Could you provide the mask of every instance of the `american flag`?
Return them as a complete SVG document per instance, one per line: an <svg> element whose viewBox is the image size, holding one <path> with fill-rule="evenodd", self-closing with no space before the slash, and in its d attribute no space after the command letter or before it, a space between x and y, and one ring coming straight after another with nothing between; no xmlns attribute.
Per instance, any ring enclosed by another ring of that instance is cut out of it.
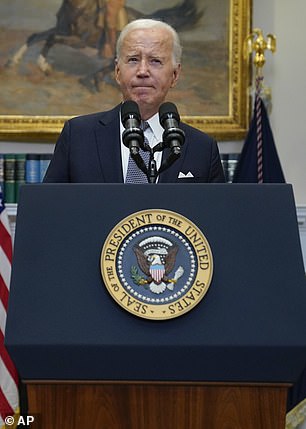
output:
<svg viewBox="0 0 306 429"><path fill-rule="evenodd" d="M249 130L236 167L233 179L233 183L285 183L285 178L282 169L269 120L267 111L258 89L255 99L253 115Z"/></svg>
<svg viewBox="0 0 306 429"><path fill-rule="evenodd" d="M9 293L12 257L12 241L10 227L7 212L5 208L2 196L2 191L0 186L0 428L3 428L5 423L5 417L12 416L19 413L18 375L13 363L4 345L4 339Z"/></svg>

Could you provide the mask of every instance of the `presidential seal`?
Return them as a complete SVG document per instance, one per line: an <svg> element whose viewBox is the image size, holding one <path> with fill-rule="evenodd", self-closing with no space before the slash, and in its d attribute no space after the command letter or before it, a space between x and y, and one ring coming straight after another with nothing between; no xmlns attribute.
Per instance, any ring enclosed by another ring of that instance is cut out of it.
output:
<svg viewBox="0 0 306 429"><path fill-rule="evenodd" d="M110 294L116 302L126 310L140 317L155 320L169 319L182 315L194 308L202 299L210 286L213 270L213 260L209 243L200 229L188 219L177 213L161 209L152 209L134 213L127 217L117 224L109 234L102 248L100 263L103 281Z"/></svg>

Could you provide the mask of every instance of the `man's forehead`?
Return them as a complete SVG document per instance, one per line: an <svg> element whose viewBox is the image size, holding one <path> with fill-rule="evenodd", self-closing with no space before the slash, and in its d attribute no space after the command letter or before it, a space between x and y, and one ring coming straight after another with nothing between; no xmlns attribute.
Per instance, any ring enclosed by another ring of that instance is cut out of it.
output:
<svg viewBox="0 0 306 429"><path fill-rule="evenodd" d="M128 34L124 40L123 44L129 46L146 47L167 46L165 47L171 46L172 42L169 32L163 30L159 31L156 29L135 29Z"/></svg>

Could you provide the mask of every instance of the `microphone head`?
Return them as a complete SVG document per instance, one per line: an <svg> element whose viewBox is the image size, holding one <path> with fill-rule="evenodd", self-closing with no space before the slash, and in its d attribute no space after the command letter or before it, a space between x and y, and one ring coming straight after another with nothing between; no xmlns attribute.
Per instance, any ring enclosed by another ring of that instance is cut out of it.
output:
<svg viewBox="0 0 306 429"><path fill-rule="evenodd" d="M162 104L159 109L159 118L161 126L165 128L164 125L164 121L167 119L175 119L179 125L180 119L180 117L178 111L176 107L173 103L169 102L166 102Z"/></svg>
<svg viewBox="0 0 306 429"><path fill-rule="evenodd" d="M138 105L135 101L129 100L127 100L122 104L121 109L121 120L123 125L125 126L126 120L131 118L136 119L140 124L141 120L141 117Z"/></svg>

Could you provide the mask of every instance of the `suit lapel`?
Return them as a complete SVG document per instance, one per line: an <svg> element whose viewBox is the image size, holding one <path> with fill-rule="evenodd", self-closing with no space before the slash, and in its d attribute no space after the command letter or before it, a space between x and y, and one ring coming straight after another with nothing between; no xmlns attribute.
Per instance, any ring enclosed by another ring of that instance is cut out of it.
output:
<svg viewBox="0 0 306 429"><path fill-rule="evenodd" d="M177 182L178 176L181 169L186 151L186 143L182 148L181 156L173 163L170 167L160 174L159 179L159 183L173 183ZM170 149L165 149L162 156L162 163L167 159L170 153Z"/></svg>
<svg viewBox="0 0 306 429"><path fill-rule="evenodd" d="M120 105L110 111L102 113L95 131L97 148L104 182L111 183L122 183L123 179L121 153L120 126L119 117Z"/></svg>
<svg viewBox="0 0 306 429"><path fill-rule="evenodd" d="M188 130L183 122L181 122L180 127L185 133L185 143L181 148L181 156L166 170L162 173L161 174L159 180L160 183L174 183L179 182L179 181L178 177L180 172L183 171L183 165L188 149L188 137L187 135L189 134ZM169 156L170 150L166 149L163 154L162 159L163 162Z"/></svg>

